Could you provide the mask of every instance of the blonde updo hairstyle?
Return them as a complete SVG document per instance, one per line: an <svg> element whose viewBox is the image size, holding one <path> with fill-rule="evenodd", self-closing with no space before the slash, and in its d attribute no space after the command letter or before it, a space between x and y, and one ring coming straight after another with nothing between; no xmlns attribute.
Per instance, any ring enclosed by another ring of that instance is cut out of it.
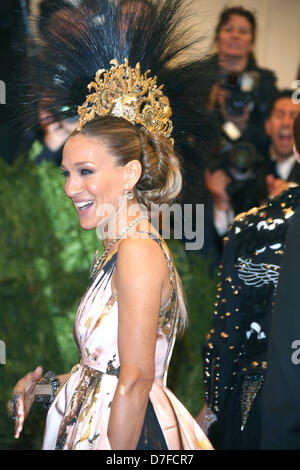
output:
<svg viewBox="0 0 300 470"><path fill-rule="evenodd" d="M137 160L141 163L142 171L140 178L136 184L134 190L135 197L139 203L144 205L150 210L152 204L161 204L165 203L170 204L175 200L181 191L182 183L182 178L179 159L176 155L171 141L167 138L157 133L149 132L141 126L139 127L122 118L111 116L105 117L98 117L86 123L81 131L74 131L71 136L79 134L97 139L105 145L115 159L118 166L124 166L132 160ZM178 305L177 314L179 319L178 328L178 332L183 332L187 324L187 310L181 280L175 268L176 283L178 298Z"/></svg>
<svg viewBox="0 0 300 470"><path fill-rule="evenodd" d="M157 204L170 203L175 200L181 191L182 181L179 160L174 151L171 141L160 134L149 132L142 127L139 127L122 118L111 116L96 118L86 123L81 131L75 131L72 135L80 134L97 139L104 143L115 159L118 166L124 166L129 162L133 160L137 160L141 162L142 171L141 176L134 189L134 192L138 202L145 205L149 210L152 203Z"/></svg>

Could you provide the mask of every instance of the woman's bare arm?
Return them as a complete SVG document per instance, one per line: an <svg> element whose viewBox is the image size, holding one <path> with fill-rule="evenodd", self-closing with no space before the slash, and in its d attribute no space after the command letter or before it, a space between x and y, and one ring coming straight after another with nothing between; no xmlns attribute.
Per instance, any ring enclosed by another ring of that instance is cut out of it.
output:
<svg viewBox="0 0 300 470"><path fill-rule="evenodd" d="M159 246L152 240L128 240L123 241L119 248L117 265L114 277L114 284L117 294L119 313L118 345L121 368L118 384L112 404L108 430L108 438L113 449L136 449L141 432L143 424L150 391L153 383L155 371L155 355L158 321L162 298L167 300L170 291L168 269L166 260Z"/></svg>
<svg viewBox="0 0 300 470"><path fill-rule="evenodd" d="M47 384L40 385L39 382L42 379L43 369L40 365L34 371L29 373L18 381L13 390L13 395L18 395L18 399L16 405L15 434L15 438L19 437L24 425L24 421L28 415L36 395L52 395L52 386ZM65 383L68 378L69 378L70 374L63 374L58 376L61 386Z"/></svg>

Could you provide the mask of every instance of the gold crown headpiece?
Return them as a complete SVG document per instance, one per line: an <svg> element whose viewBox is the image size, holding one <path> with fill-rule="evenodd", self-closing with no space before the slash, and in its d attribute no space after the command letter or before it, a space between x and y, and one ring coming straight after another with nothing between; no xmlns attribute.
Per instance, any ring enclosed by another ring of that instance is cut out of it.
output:
<svg viewBox="0 0 300 470"><path fill-rule="evenodd" d="M139 62L134 69L128 65L128 61L126 58L123 64L119 65L118 60L114 59L110 62L112 65L111 70L99 69L95 78L88 86L90 92L93 88L95 92L88 95L83 105L78 107L79 121L78 130L81 130L85 124L96 116L104 116L109 115L122 117L134 123L140 124L150 131L154 131L162 134L166 137L170 139L173 128L172 121L169 119L172 114L168 98L162 92L163 85L158 87L156 82L157 78L148 77L150 70L146 71L145 74L141 74Z"/></svg>

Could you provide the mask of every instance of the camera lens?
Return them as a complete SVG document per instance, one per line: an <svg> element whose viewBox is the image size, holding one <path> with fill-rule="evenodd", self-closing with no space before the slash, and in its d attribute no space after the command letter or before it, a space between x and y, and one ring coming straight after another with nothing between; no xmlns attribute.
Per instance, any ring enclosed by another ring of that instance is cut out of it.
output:
<svg viewBox="0 0 300 470"><path fill-rule="evenodd" d="M236 116L239 116L243 114L245 106L248 104L250 97L249 95L239 91L235 90L233 92L232 90L230 97L226 100L225 107L228 114Z"/></svg>
<svg viewBox="0 0 300 470"><path fill-rule="evenodd" d="M242 172L245 172L252 168L257 159L256 155L256 151L254 145L249 142L237 142L230 150L228 155L228 159L231 165L235 168Z"/></svg>

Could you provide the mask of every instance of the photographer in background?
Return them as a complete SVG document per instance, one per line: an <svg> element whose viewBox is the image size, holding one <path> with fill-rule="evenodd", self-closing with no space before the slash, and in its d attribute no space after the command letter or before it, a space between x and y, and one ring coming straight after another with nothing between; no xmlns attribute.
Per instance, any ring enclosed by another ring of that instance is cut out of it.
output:
<svg viewBox="0 0 300 470"><path fill-rule="evenodd" d="M220 147L224 153L211 156L210 168L206 172L206 184L208 191L207 202L205 208L205 231L206 237L204 247L204 255L209 250L214 253L215 265L220 261L223 246L222 238L226 233L236 214L262 204L269 198L277 196L283 191L288 190L291 186L300 184L300 167L297 162L293 150L294 143L293 134L293 123L300 110L300 104L293 102L290 90L283 90L278 92L270 108L269 115L265 123L265 130L270 139L269 152L262 158L253 148L251 153L249 143L242 140L231 146L221 141Z"/></svg>
<svg viewBox="0 0 300 470"><path fill-rule="evenodd" d="M50 162L57 166L61 165L63 145L72 131L75 130L77 119L68 117L66 112L66 118L57 117L52 115L51 108L51 104L46 100L42 100L38 103L32 103L30 113L37 112L39 124L39 129L27 129L22 134L19 144L16 149L16 158L20 155L26 155L26 158L39 164L45 161ZM38 16L33 18L30 22L30 9L23 8L23 22L28 26L27 35L27 40L30 40L32 36L36 37L40 36L42 40L44 34L52 34L59 23L63 21L66 23L66 31L73 27L78 29L82 26L75 14L71 3L66 0L43 0L39 2L38 11ZM30 49L30 54L33 62L35 59L35 50L33 44ZM26 121L27 116L22 108L20 112L22 120ZM31 96L31 90L24 90L24 94ZM30 66L28 70L24 68L23 73L31 73ZM29 6L32 6L32 2L29 2ZM34 27L32 32L31 27Z"/></svg>
<svg viewBox="0 0 300 470"><path fill-rule="evenodd" d="M38 107L38 111L40 126L43 135L40 141L43 144L36 155L33 151L32 156L33 160L38 164L44 161L51 162L57 166L60 166L62 158L62 153L63 147L68 137L76 129L78 119L66 118L65 120L55 121L51 114L44 103L39 103Z"/></svg>
<svg viewBox="0 0 300 470"><path fill-rule="evenodd" d="M253 50L256 34L256 20L253 14L242 7L226 8L221 14L216 30L215 39L218 52L209 59L211 66L216 68L216 73L219 79L213 86L209 98L209 107L219 122L222 129L222 136L216 144L205 173L205 180L207 191L205 206L205 240L202 254L206 257L211 255L213 267L217 267L220 261L222 252L222 238L226 233L236 214L246 211L257 204L256 184L257 174L269 149L270 140L265 131L264 124L277 91L275 84L276 78L272 71L258 67L254 57Z"/></svg>
<svg viewBox="0 0 300 470"><path fill-rule="evenodd" d="M203 349L203 364L206 401L197 421L206 430L215 449L299 449L300 426L299 401L299 308L300 304L299 285L300 186L297 185L268 200L264 205L237 216L224 242L224 251L212 324ZM295 157L298 161L300 126L299 118L295 119L292 111L296 105L288 98L289 112L279 112L279 119L294 119ZM279 126L280 132L272 134L273 143L278 141L274 135L288 137L288 126ZM274 103L270 119L277 115L277 105L283 103L281 98Z"/></svg>
<svg viewBox="0 0 300 470"><path fill-rule="evenodd" d="M219 79L212 88L209 100L209 107L216 112L221 123L232 123L242 135L243 139L252 142L259 153L263 154L267 152L269 143L264 131L264 122L268 114L268 110L276 92L276 77L272 71L259 67L256 62L253 51L256 35L256 18L250 11L240 7L226 8L221 14L215 33L215 41L217 48L217 53L209 60L215 65Z"/></svg>

